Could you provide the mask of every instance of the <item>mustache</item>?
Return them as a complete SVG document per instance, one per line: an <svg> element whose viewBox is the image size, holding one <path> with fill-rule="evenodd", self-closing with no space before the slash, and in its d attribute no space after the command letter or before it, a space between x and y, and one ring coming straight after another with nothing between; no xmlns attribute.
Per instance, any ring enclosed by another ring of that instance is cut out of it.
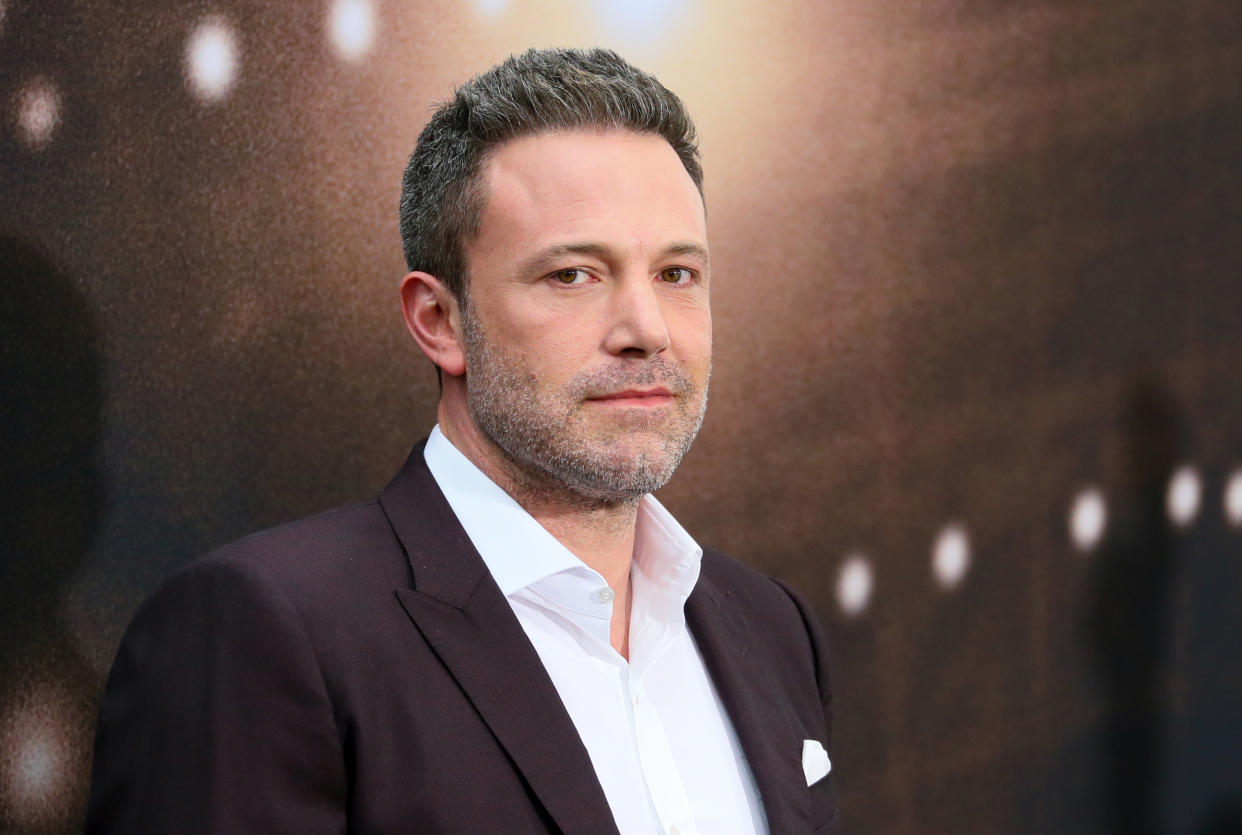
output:
<svg viewBox="0 0 1242 835"><path fill-rule="evenodd" d="M626 361L584 372L572 378L567 388L569 393L578 400L605 396L616 392L634 388L661 386L668 388L675 396L682 396L694 390L694 386L688 374L676 364L657 356L640 364L632 360Z"/></svg>

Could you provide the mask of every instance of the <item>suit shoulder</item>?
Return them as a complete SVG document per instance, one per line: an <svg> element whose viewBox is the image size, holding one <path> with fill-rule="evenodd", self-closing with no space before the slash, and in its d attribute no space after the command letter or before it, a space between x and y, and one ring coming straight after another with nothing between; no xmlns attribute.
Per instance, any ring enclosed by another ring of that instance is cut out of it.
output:
<svg viewBox="0 0 1242 835"><path fill-rule="evenodd" d="M252 534L218 548L188 563L168 577L150 597L147 606L156 601L195 599L245 598L244 588L258 599L279 600L304 614L324 612L375 598L376 594L391 595L392 588L409 584L409 568L404 553L378 503L372 502L340 508Z"/></svg>
<svg viewBox="0 0 1242 835"><path fill-rule="evenodd" d="M136 670L172 666L174 657L209 658L223 646L230 646L229 655L257 641L275 653L293 654L310 652L316 659L314 666L356 657L398 607L393 589L410 585L410 569L405 554L377 502L338 509L262 531L219 548L175 571L141 604L130 623L117 655L118 665ZM153 665L141 660L154 657L166 659Z"/></svg>
<svg viewBox="0 0 1242 835"><path fill-rule="evenodd" d="M404 577L400 548L386 517L376 500L336 509L254 533L218 548L186 566L190 571L232 567L280 582L329 580L346 573L355 579L379 569L397 574L393 579ZM376 558L382 555L388 557L386 566Z"/></svg>
<svg viewBox="0 0 1242 835"><path fill-rule="evenodd" d="M250 534L212 550L199 560L237 560L257 563L276 562L293 552L323 554L350 548L361 539L377 535L391 535L386 519L376 500L337 508Z"/></svg>

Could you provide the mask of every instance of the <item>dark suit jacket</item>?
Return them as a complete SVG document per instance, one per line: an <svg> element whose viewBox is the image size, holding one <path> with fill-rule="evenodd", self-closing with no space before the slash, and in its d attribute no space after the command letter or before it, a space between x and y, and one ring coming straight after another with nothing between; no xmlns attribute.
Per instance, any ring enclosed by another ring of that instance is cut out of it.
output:
<svg viewBox="0 0 1242 835"><path fill-rule="evenodd" d="M419 443L401 472L374 502L331 512L249 537L197 561L171 578L139 611L118 652L101 705L87 827L89 833L507 833L616 833L616 828L587 753L535 650L427 469ZM739 737L760 791L772 833L837 832L831 776L808 788L800 764L803 739L829 740L831 711L823 644L812 612L782 586L717 553L707 552L696 588L686 604L687 621Z"/></svg>

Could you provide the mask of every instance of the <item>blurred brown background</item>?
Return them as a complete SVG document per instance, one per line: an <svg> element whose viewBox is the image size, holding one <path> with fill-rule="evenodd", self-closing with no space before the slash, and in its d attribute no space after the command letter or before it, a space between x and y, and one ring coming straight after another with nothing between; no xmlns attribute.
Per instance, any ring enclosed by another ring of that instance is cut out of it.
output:
<svg viewBox="0 0 1242 835"><path fill-rule="evenodd" d="M832 754L848 830L855 833L1242 833L1242 46L1242 11L1235 0L923 0L528 2L521 0L171 0L0 0L0 252L4 469L0 628L0 831L37 833L78 829L97 692L129 616L161 578L208 548L264 526L374 495L433 422L436 379L401 327L396 290L403 268L395 217L400 171L433 101L507 54L536 44L611 45L686 99L704 135L718 343L712 404L702 436L663 498L697 537L803 589L819 608L833 646L838 728Z"/></svg>

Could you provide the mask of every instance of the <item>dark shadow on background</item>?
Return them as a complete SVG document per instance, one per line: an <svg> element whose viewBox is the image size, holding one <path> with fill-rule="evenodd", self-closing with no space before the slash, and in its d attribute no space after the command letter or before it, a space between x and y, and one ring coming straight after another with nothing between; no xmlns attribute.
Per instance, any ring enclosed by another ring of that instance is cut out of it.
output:
<svg viewBox="0 0 1242 835"><path fill-rule="evenodd" d="M1242 801L1227 801L1210 812L1206 822L1196 835L1242 835Z"/></svg>
<svg viewBox="0 0 1242 835"><path fill-rule="evenodd" d="M1165 511L1166 486L1183 450L1182 428L1171 399L1155 382L1140 379L1130 389L1124 411L1122 433L1126 466L1124 492L1119 498L1110 532L1092 565L1088 621L1094 666L1104 694L1103 741L1103 819L1106 832L1116 835L1152 835L1163 832L1161 802L1165 793L1161 777L1167 755L1167 725L1172 596L1178 568L1176 549Z"/></svg>
<svg viewBox="0 0 1242 835"><path fill-rule="evenodd" d="M86 556L101 517L104 498L99 457L104 399L103 356L97 319L80 289L40 248L17 238L0 235L0 334L4 334L0 363L5 392L0 410L0 433L4 446L4 490L0 505L0 732L5 735L0 754L0 831L42 833L80 831L99 682L80 657L57 617L62 591Z"/></svg>

